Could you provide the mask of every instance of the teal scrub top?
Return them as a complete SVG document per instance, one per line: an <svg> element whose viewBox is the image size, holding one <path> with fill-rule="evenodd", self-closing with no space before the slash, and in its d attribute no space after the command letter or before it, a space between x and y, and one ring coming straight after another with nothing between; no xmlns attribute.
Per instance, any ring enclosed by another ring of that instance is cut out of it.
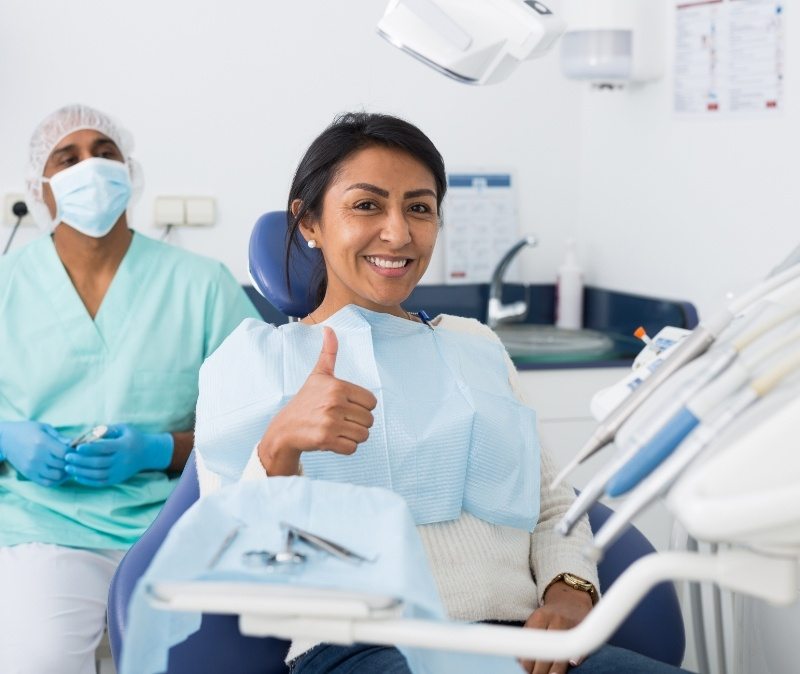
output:
<svg viewBox="0 0 800 674"><path fill-rule="evenodd" d="M94 320L90 317L57 254L51 236L44 237L0 259L0 421L34 420L53 425L63 437L71 438L99 424L127 423L144 432L176 432L193 430L200 365L243 319L259 315L225 265L135 233ZM126 549L141 535L154 518L176 482L160 471L143 471L124 483L96 489L69 482L57 487L42 487L21 476L8 461L0 463L0 546L36 542L88 548Z"/></svg>

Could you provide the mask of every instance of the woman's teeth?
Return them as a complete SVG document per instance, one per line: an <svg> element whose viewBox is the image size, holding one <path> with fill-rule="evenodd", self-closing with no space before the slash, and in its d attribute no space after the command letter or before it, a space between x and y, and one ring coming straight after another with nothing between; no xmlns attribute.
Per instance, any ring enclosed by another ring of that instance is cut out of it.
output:
<svg viewBox="0 0 800 674"><path fill-rule="evenodd" d="M391 268L391 269L404 267L408 263L409 259L395 260L388 260L378 257L366 256L366 260L373 265L383 268Z"/></svg>

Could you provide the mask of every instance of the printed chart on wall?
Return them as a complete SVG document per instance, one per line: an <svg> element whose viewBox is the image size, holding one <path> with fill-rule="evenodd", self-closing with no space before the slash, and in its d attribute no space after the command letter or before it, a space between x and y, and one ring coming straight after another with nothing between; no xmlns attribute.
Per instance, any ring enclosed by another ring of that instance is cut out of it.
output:
<svg viewBox="0 0 800 674"><path fill-rule="evenodd" d="M445 279L447 284L485 283L489 281L494 267L503 255L519 238L519 229L516 212L516 203L512 177L509 173L455 173L448 175L448 188L444 213Z"/></svg>
<svg viewBox="0 0 800 674"><path fill-rule="evenodd" d="M707 116L720 115L775 115L784 105L785 17L786 0L676 0L676 40L674 104L676 113Z"/></svg>

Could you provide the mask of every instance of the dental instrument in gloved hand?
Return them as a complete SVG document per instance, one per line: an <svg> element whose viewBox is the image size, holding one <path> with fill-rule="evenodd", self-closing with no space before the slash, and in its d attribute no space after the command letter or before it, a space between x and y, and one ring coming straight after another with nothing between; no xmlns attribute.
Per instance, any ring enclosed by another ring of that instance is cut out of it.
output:
<svg viewBox="0 0 800 674"><path fill-rule="evenodd" d="M81 444L93 442L104 437L108 431L108 427L104 425L99 425L75 437L69 444L69 448L74 448Z"/></svg>
<svg viewBox="0 0 800 674"><path fill-rule="evenodd" d="M52 426L34 421L0 422L0 459L5 459L21 474L29 480L43 486L51 487L60 484L66 478L64 457L68 450L68 445Z"/></svg>
<svg viewBox="0 0 800 674"><path fill-rule="evenodd" d="M80 444L65 455L65 472L77 482L89 486L104 486L121 483L140 472L147 470L164 470L171 464L174 447L174 439L170 433L143 433L127 424L109 426L104 437L89 443Z"/></svg>

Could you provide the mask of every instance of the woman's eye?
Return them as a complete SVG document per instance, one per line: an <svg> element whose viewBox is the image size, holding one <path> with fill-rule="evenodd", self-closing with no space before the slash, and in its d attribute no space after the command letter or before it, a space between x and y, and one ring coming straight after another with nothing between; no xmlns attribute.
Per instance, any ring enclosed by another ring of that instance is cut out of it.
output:
<svg viewBox="0 0 800 674"><path fill-rule="evenodd" d="M419 204L415 204L411 206L411 210L416 213L425 214L432 212L430 207L426 204L421 203Z"/></svg>
<svg viewBox="0 0 800 674"><path fill-rule="evenodd" d="M76 157L72 156L66 156L59 161L59 165L62 166L68 166L72 165L76 163Z"/></svg>
<svg viewBox="0 0 800 674"><path fill-rule="evenodd" d="M355 208L359 210L373 210L377 207L375 203L371 201L364 201L356 204Z"/></svg>

